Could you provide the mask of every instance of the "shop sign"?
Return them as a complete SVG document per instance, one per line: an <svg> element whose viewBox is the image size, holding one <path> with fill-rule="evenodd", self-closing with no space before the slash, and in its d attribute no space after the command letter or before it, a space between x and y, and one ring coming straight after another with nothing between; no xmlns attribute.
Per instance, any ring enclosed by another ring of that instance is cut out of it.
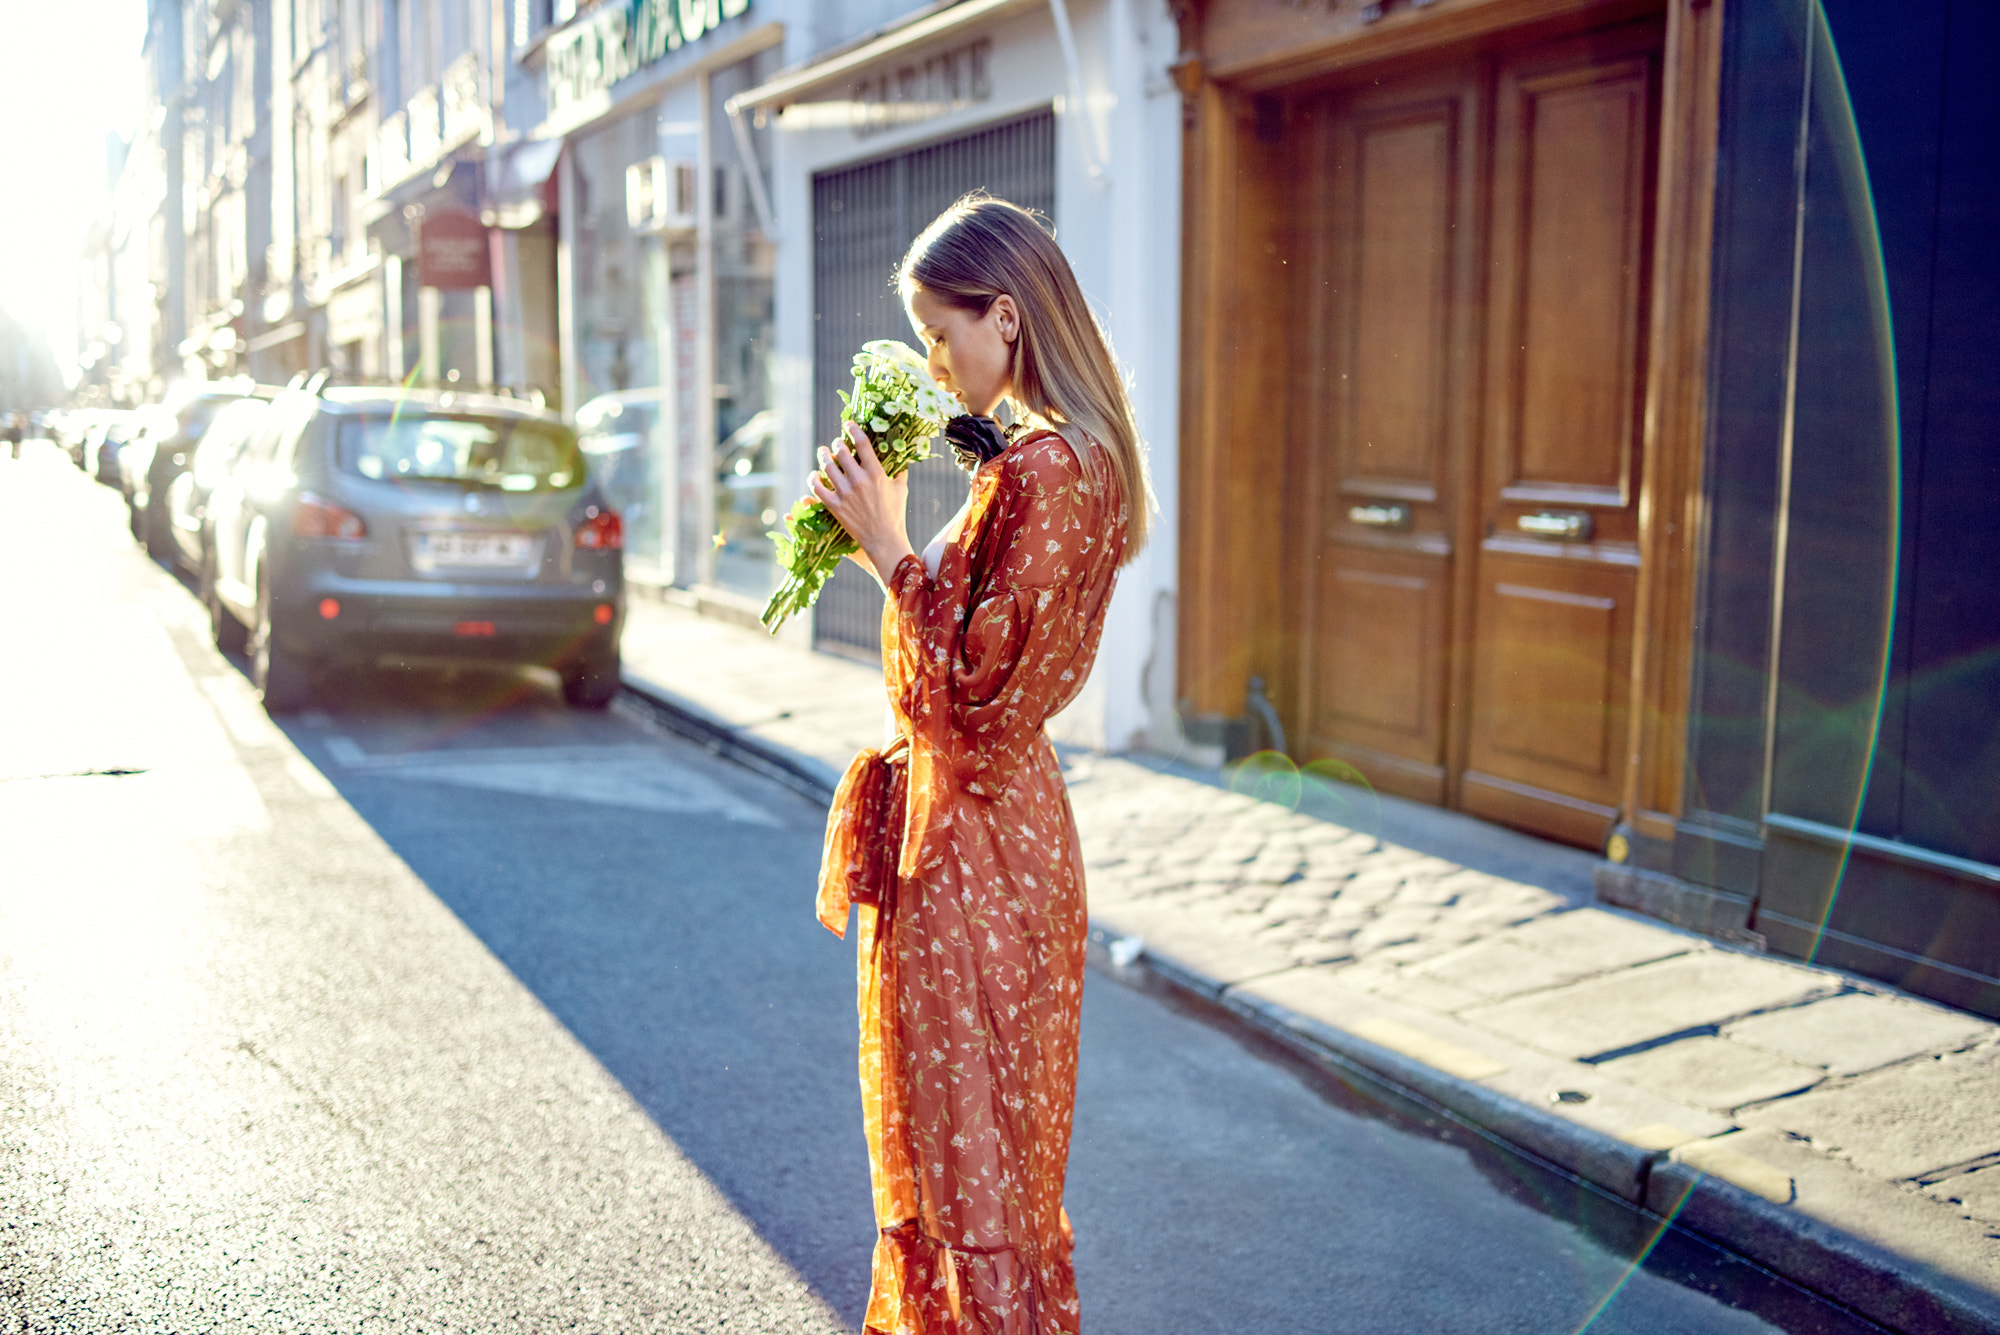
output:
<svg viewBox="0 0 2000 1335"><path fill-rule="evenodd" d="M630 75L747 11L749 0L616 0L592 11L583 20L549 38L546 49L550 110L554 114L609 88Z"/></svg>
<svg viewBox="0 0 2000 1335"><path fill-rule="evenodd" d="M921 62L873 73L853 86L850 99L851 126L857 137L866 138L901 126L938 117L992 98L990 70L991 40L983 38L965 45L936 53Z"/></svg>
<svg viewBox="0 0 2000 1335"><path fill-rule="evenodd" d="M466 289L490 286L490 253L487 230L476 216L461 210L440 210L426 213L418 224L418 281L421 286L448 289Z"/></svg>

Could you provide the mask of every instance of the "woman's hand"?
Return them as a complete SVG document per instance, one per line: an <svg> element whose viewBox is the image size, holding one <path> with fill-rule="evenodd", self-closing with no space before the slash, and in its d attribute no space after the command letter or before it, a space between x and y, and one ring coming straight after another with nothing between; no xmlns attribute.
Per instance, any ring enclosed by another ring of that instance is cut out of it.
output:
<svg viewBox="0 0 2000 1335"><path fill-rule="evenodd" d="M914 553L906 532L905 509L908 484L907 474L892 479L885 473L864 429L852 423L846 425L847 437L817 451L822 470L809 477L809 490L835 517L862 548L860 563L883 584L903 558Z"/></svg>

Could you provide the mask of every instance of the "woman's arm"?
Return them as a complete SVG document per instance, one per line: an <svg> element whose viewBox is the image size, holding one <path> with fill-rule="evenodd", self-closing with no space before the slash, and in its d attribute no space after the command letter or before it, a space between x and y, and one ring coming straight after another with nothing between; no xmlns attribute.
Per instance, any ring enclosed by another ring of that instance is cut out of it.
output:
<svg viewBox="0 0 2000 1335"><path fill-rule="evenodd" d="M920 562L905 560L887 574L895 615L885 621L885 657L899 665L899 707L969 793L993 796L1004 790L1049 716L1074 696L1094 650L1110 585L1106 562L1116 560L1117 526L1104 520L1099 494L1086 485L1070 447L1052 435L1021 442L975 479L970 542L946 544L936 575L927 578Z"/></svg>
<svg viewBox="0 0 2000 1335"><path fill-rule="evenodd" d="M902 559L915 554L907 535L905 516L908 474L891 478L885 473L865 431L857 424L847 424L847 437L819 450L821 469L807 480L811 493L820 500L862 548L855 559L884 586Z"/></svg>

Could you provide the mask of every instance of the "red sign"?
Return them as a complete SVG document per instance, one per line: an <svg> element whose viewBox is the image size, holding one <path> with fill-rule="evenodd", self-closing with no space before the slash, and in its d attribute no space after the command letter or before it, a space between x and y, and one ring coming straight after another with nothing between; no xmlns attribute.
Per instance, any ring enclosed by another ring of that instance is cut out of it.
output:
<svg viewBox="0 0 2000 1335"><path fill-rule="evenodd" d="M421 286L448 289L468 289L490 285L490 254L487 230L475 215L459 210L445 210L425 214L418 225L418 277Z"/></svg>

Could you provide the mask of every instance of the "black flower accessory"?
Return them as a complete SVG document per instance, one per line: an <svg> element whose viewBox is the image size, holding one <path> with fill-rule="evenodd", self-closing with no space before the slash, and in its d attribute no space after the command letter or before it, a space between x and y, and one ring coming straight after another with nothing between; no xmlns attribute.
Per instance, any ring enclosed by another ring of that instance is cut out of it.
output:
<svg viewBox="0 0 2000 1335"><path fill-rule="evenodd" d="M967 414L951 418L944 427L944 437L951 446L958 466L971 473L1004 451L1010 443L1015 433L1014 429L1004 429L991 417Z"/></svg>

